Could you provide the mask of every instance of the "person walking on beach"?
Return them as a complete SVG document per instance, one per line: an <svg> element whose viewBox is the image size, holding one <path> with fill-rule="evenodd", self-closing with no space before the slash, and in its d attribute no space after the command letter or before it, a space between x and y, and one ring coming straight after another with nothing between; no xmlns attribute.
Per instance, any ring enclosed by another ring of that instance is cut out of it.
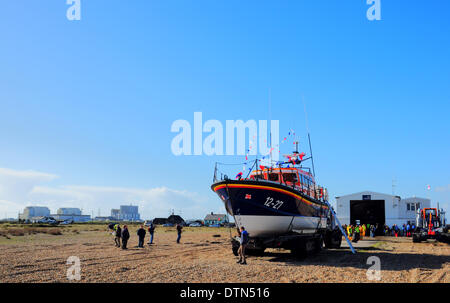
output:
<svg viewBox="0 0 450 303"><path fill-rule="evenodd" d="M122 229L121 229L119 224L117 224L114 226L115 234L115 243L116 247L121 247L121 235Z"/></svg>
<svg viewBox="0 0 450 303"><path fill-rule="evenodd" d="M182 230L182 228L181 224L177 224L176 228L177 230L177 243L179 244L180 242Z"/></svg>
<svg viewBox="0 0 450 303"><path fill-rule="evenodd" d="M155 227L153 223L151 223L150 227L148 229L150 235L150 239L148 244L150 245L153 244L153 239L154 235Z"/></svg>
<svg viewBox="0 0 450 303"><path fill-rule="evenodd" d="M247 231L245 230L244 226L241 226L240 231L240 245L238 251L239 257L240 257L238 261L236 262L239 264L245 265L246 264L245 249L249 241L249 235Z"/></svg>
<svg viewBox="0 0 450 303"><path fill-rule="evenodd" d="M145 229L144 228L142 224L141 226L138 230L137 232L139 243L138 241L138 246L139 248L143 248L144 241L146 233Z"/></svg>
<svg viewBox="0 0 450 303"><path fill-rule="evenodd" d="M121 237L122 235L122 249L127 249L127 243L130 237L129 231L128 230L127 225L123 225L125 226L123 227Z"/></svg>

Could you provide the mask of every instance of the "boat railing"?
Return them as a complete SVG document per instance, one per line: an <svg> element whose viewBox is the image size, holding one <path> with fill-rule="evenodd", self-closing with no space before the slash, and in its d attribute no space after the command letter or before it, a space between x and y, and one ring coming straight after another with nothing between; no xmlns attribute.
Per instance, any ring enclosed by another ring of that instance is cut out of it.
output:
<svg viewBox="0 0 450 303"><path fill-rule="evenodd" d="M252 171L254 171L257 167L258 160L255 161L250 161L242 163L236 164L229 164L218 162L215 163L215 167L214 171L213 182L217 182L227 180L229 180L233 178L233 173L230 171L224 171L222 167L232 167L235 172L237 168L242 168L243 165L245 169L241 169L242 171L237 175L236 175L235 179L241 179L245 180L248 179ZM261 177L263 178L263 176L261 173Z"/></svg>
<svg viewBox="0 0 450 303"><path fill-rule="evenodd" d="M278 177L276 181L272 181L265 177L266 176L275 169L269 167L262 169L258 166L260 160L256 160L238 164L228 164L217 162L215 164L213 182L216 182L233 179L244 180L265 180L265 181L278 183L302 192L304 194L321 202L328 201L328 193L327 189L314 183L311 177L308 177L303 174L295 174L296 177L293 181L295 182L286 181L286 178L283 176L282 167L275 168L278 173ZM222 170L221 166L234 167L234 168L244 165L246 169L241 172L234 178L230 178L228 174ZM310 168L302 167L305 172L311 176Z"/></svg>
<svg viewBox="0 0 450 303"><path fill-rule="evenodd" d="M315 199L323 202L328 200L328 193L327 189L314 183L311 178L308 178L302 174L295 174L296 178L294 182L290 181L286 181L286 179L283 175L282 168L278 166L277 172L278 170L278 181L271 181L276 182L292 188L302 192L306 195ZM255 176L265 180L264 175L265 170L255 170ZM306 167L302 167L303 170L307 171L307 173L311 175L310 169ZM270 173L273 169L269 167L267 173Z"/></svg>

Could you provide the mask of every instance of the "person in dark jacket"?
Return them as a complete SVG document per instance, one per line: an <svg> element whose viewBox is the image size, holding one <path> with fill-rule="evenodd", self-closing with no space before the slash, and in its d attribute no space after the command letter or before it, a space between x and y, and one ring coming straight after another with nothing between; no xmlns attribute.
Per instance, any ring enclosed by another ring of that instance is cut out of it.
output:
<svg viewBox="0 0 450 303"><path fill-rule="evenodd" d="M138 246L139 248L143 248L144 241L146 233L145 229L144 228L142 224L141 226L138 230L137 232L139 243L138 241Z"/></svg>
<svg viewBox="0 0 450 303"><path fill-rule="evenodd" d="M182 230L182 228L181 224L177 224L176 228L177 230L177 243L179 244L180 242Z"/></svg>
<svg viewBox="0 0 450 303"><path fill-rule="evenodd" d="M248 264L246 263L245 250L247 245L249 241L249 235L247 231L245 230L244 226L241 226L240 231L240 245L238 250L239 256L240 257L237 263L239 263L243 265Z"/></svg>
<svg viewBox="0 0 450 303"><path fill-rule="evenodd" d="M129 231L128 230L127 225L124 225L124 226L122 230L122 249L127 249L127 243L130 237Z"/></svg>
<svg viewBox="0 0 450 303"><path fill-rule="evenodd" d="M375 232L376 230L374 225L371 225L370 228L370 235L372 238L375 237Z"/></svg>
<svg viewBox="0 0 450 303"><path fill-rule="evenodd" d="M122 230L119 224L117 224L114 226L115 234L115 243L116 247L121 247L121 236Z"/></svg>
<svg viewBox="0 0 450 303"><path fill-rule="evenodd" d="M353 240L352 238L352 242L357 243L360 239L360 228L361 228L359 224L357 226L356 224Z"/></svg>
<svg viewBox="0 0 450 303"><path fill-rule="evenodd" d="M153 239L154 235L155 227L153 223L152 222L148 230L150 234L150 239L148 244L150 245L153 244Z"/></svg>

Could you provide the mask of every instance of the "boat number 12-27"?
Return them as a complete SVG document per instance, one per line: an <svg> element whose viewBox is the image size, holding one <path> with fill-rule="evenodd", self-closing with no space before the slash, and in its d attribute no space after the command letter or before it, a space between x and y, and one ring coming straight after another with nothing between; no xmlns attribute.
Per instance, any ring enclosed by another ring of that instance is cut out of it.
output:
<svg viewBox="0 0 450 303"><path fill-rule="evenodd" d="M279 200L276 200L274 203L274 199L271 197L267 197L266 202L264 204L265 206L275 208L273 209L278 209L282 206L284 202Z"/></svg>

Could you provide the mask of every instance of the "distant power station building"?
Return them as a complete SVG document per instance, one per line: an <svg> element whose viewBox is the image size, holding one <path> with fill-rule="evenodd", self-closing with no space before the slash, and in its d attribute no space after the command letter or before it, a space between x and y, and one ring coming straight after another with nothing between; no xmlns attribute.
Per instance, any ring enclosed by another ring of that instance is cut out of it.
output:
<svg viewBox="0 0 450 303"><path fill-rule="evenodd" d="M428 199L415 197L403 199L399 196L392 195L368 191L338 197L336 197L336 213L338 218L342 224L355 224L358 219L361 224L378 224L381 226L385 224L389 226L396 224L401 226L406 223L414 223L416 218L416 209L430 207L431 201Z"/></svg>
<svg viewBox="0 0 450 303"><path fill-rule="evenodd" d="M60 208L57 210L57 214L60 215L81 215L81 210L78 208Z"/></svg>
<svg viewBox="0 0 450 303"><path fill-rule="evenodd" d="M119 209L111 209L111 218L116 219L114 220L131 221L140 221L140 215L138 211L138 206L128 205L123 205L119 207L121 208Z"/></svg>
<svg viewBox="0 0 450 303"><path fill-rule="evenodd" d="M22 220L30 220L34 217L49 217L50 215L50 211L48 207L34 206L28 206L27 208L26 206L22 214L19 214L19 219Z"/></svg>
<svg viewBox="0 0 450 303"><path fill-rule="evenodd" d="M140 215L138 212L138 206L136 206L128 205L130 206L122 205L120 207L119 217L121 220L128 221L139 221L140 219Z"/></svg>
<svg viewBox="0 0 450 303"><path fill-rule="evenodd" d="M89 215L82 215L81 209L77 208L60 208L57 210L57 214L53 215L50 215L55 219L61 221L67 221L67 220L75 222L87 222L91 220L91 216Z"/></svg>
<svg viewBox="0 0 450 303"><path fill-rule="evenodd" d="M22 214L19 214L19 219L27 221L35 221L42 218L46 217L50 217L54 219L59 221L63 221L70 220L74 222L87 222L91 220L91 215L82 215L80 208L59 208L56 214L50 214L50 211L48 207L34 206L30 206L25 208Z"/></svg>
<svg viewBox="0 0 450 303"><path fill-rule="evenodd" d="M111 217L115 219L119 220L120 214L120 209L111 209Z"/></svg>

